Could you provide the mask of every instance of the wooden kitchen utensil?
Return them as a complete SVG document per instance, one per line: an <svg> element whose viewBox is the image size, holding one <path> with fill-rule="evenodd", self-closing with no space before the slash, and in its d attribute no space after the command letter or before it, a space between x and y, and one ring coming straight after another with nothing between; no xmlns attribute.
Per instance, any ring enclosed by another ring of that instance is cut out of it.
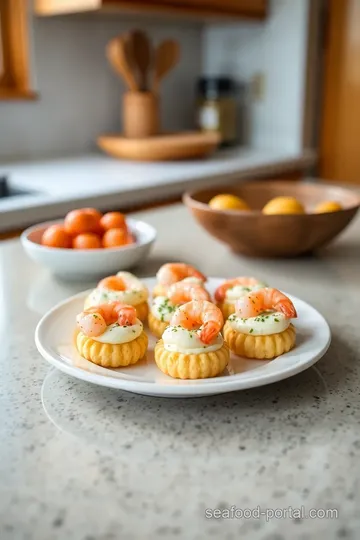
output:
<svg viewBox="0 0 360 540"><path fill-rule="evenodd" d="M139 90L141 91L145 91L149 90L148 85L148 76L152 60L152 49L150 41L146 33L140 30L133 30L126 36L126 40L131 48L135 66L137 71Z"/></svg>
<svg viewBox="0 0 360 540"><path fill-rule="evenodd" d="M168 134L155 136L144 139L130 139L120 135L108 135L100 136L97 141L100 148L110 155L117 158L134 160L139 161L170 161L203 158L214 152L220 141L219 133L211 132L206 133L200 132L186 132L182 133Z"/></svg>
<svg viewBox="0 0 360 540"><path fill-rule="evenodd" d="M123 104L122 111L124 135L132 139L140 139L159 134L159 105L157 95L150 92L140 92L128 91L123 96Z"/></svg>
<svg viewBox="0 0 360 540"><path fill-rule="evenodd" d="M151 44L146 34L140 30L135 30L125 35L116 37L107 44L107 56L114 69L125 81L130 91L124 94L122 104L122 116L124 136L130 139L139 140L160 134L160 123L158 89L161 81L177 63L179 59L179 44L173 40L165 40L157 47L153 72L152 91L149 91L149 72L152 66L152 51ZM179 140L174 142L176 148L175 157L166 157L175 153L170 149L169 153L165 148L165 158L157 157L153 159L183 159L187 156L191 157L195 153L194 157L205 152L198 149L196 140L194 149L185 148L183 152L177 148L184 136L180 135ZM145 153L148 157L142 157L133 159L151 159L151 151ZM157 140L155 146L162 142ZM206 148L209 140L205 140ZM200 141L200 147L205 141ZM158 150L154 152L158 157ZM217 145L217 141L211 145Z"/></svg>
<svg viewBox="0 0 360 540"><path fill-rule="evenodd" d="M106 54L109 61L116 73L122 77L131 91L138 91L139 88L134 71L134 61L131 49L124 38L119 36L112 39L107 45L106 50Z"/></svg>
<svg viewBox="0 0 360 540"><path fill-rule="evenodd" d="M165 40L159 44L155 52L155 65L153 85L153 92L158 93L161 80L172 70L179 61L180 53L179 44L174 40Z"/></svg>

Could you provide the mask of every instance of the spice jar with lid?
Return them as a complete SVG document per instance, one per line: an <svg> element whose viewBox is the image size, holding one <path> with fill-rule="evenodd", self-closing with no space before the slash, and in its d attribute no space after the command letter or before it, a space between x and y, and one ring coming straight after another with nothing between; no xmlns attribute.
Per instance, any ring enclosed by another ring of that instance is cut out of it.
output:
<svg viewBox="0 0 360 540"><path fill-rule="evenodd" d="M198 127L203 131L216 131L220 133L221 139L221 146L229 146L235 144L237 140L237 120L236 91L236 85L234 80L228 77L201 77L198 82L198 106L197 104Z"/></svg>

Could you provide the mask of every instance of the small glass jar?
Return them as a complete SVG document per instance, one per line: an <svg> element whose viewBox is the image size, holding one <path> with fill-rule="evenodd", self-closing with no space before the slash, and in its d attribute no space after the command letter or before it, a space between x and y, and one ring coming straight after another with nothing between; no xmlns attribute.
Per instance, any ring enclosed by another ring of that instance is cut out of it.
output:
<svg viewBox="0 0 360 540"><path fill-rule="evenodd" d="M198 82L197 121L198 126L201 131L215 131L219 132L221 139L221 146L231 146L237 142L237 108L235 94L236 86L234 81L228 77L201 77Z"/></svg>

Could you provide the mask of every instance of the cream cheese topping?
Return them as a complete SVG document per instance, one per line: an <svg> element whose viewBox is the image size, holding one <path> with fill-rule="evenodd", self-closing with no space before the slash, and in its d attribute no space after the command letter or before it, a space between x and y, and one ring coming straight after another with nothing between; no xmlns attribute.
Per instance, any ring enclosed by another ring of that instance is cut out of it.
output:
<svg viewBox="0 0 360 540"><path fill-rule="evenodd" d="M170 302L170 300L165 296L159 296L155 297L153 303L151 307L151 312L155 318L163 322L170 322L172 315L176 308L176 306Z"/></svg>
<svg viewBox="0 0 360 540"><path fill-rule="evenodd" d="M92 337L93 340L103 343L110 344L119 344L128 343L134 340L140 336L143 330L143 326L140 320L136 318L136 323L132 325L126 326L121 326L117 323L112 324L108 326L104 333L96 337Z"/></svg>
<svg viewBox="0 0 360 540"><path fill-rule="evenodd" d="M213 352L221 348L223 344L223 339L220 332L210 344L206 345L200 339L197 331L191 331L178 326L169 326L163 334L162 338L164 343L164 347L167 351L188 354L197 354Z"/></svg>
<svg viewBox="0 0 360 540"><path fill-rule="evenodd" d="M259 283L259 284L251 286L246 286L236 285L230 288L226 291L225 298L226 303L233 304L235 304L238 299L250 293L250 292L258 290L264 288L266 285L263 283Z"/></svg>
<svg viewBox="0 0 360 540"><path fill-rule="evenodd" d="M235 315L231 315L228 320L230 325L234 330L243 334L260 335L270 335L282 332L288 328L290 324L290 319L280 312L275 312L269 313L265 312L255 317L247 318L242 318Z"/></svg>

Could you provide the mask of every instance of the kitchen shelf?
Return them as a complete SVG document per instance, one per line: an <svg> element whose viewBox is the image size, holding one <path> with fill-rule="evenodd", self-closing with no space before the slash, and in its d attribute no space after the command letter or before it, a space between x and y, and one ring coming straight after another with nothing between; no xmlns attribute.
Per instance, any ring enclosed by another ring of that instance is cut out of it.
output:
<svg viewBox="0 0 360 540"><path fill-rule="evenodd" d="M34 4L36 14L42 16L49 16L87 12L126 12L139 14L146 13L155 13L173 15L183 15L192 17L203 18L212 17L228 19L239 19L243 18L252 19L264 19L267 14L268 0L35 0Z"/></svg>

